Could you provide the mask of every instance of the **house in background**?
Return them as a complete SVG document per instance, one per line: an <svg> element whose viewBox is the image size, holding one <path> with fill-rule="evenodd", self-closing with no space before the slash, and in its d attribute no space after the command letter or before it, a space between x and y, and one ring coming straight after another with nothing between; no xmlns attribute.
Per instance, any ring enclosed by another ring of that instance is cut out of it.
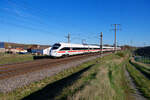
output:
<svg viewBox="0 0 150 100"><path fill-rule="evenodd" d="M51 47L46 45L47 46L43 45L32 45L27 51L33 54L38 55L49 55L50 53L49 54Z"/></svg>
<svg viewBox="0 0 150 100"><path fill-rule="evenodd" d="M0 53L5 53L5 46L4 42L0 42Z"/></svg>
<svg viewBox="0 0 150 100"><path fill-rule="evenodd" d="M22 48L16 48L17 53L16 51L16 53L21 54L26 54L27 52L28 51Z"/></svg>
<svg viewBox="0 0 150 100"><path fill-rule="evenodd" d="M30 44L20 44L16 43L4 42L0 42L0 53L4 53L17 54L23 54L30 53L38 55L50 55L50 51L51 47L50 45L44 45Z"/></svg>

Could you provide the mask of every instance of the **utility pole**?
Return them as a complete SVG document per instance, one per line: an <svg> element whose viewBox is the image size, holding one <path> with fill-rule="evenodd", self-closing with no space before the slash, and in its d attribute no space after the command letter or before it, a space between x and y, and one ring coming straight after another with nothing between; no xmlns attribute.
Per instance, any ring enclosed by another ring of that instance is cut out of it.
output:
<svg viewBox="0 0 150 100"><path fill-rule="evenodd" d="M133 41L131 39L130 44L132 48L132 45Z"/></svg>
<svg viewBox="0 0 150 100"><path fill-rule="evenodd" d="M101 32L100 37L100 55L102 55L103 51L103 32Z"/></svg>
<svg viewBox="0 0 150 100"><path fill-rule="evenodd" d="M70 43L70 34L68 32L68 36L65 37L68 39L68 43Z"/></svg>
<svg viewBox="0 0 150 100"><path fill-rule="evenodd" d="M85 44L85 41L87 40L83 39L82 40L82 44Z"/></svg>
<svg viewBox="0 0 150 100"><path fill-rule="evenodd" d="M146 42L143 43L144 47L146 46Z"/></svg>
<svg viewBox="0 0 150 100"><path fill-rule="evenodd" d="M114 42L115 52L116 52L117 43L116 34L117 30L121 30L116 28L118 27L116 26L120 26L120 24L112 24L114 27L114 29L113 29L115 33L115 38Z"/></svg>

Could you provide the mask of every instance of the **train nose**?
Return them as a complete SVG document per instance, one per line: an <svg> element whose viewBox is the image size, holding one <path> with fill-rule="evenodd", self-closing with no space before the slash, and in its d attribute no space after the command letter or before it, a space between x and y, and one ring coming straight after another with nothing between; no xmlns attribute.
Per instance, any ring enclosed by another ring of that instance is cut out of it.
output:
<svg viewBox="0 0 150 100"><path fill-rule="evenodd" d="M57 52L56 50L51 50L50 53L51 56L55 56Z"/></svg>

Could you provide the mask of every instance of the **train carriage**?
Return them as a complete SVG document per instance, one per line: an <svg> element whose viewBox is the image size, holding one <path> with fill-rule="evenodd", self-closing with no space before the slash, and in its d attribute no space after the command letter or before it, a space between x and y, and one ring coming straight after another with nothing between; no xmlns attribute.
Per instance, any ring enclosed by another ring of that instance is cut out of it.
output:
<svg viewBox="0 0 150 100"><path fill-rule="evenodd" d="M64 43L55 43L52 47L51 52L50 50L50 55L54 57L59 57L73 55L83 54L86 53L97 52L101 51L100 47L95 45L88 45L78 44ZM107 47L103 46L103 51L113 51L114 49L114 47Z"/></svg>

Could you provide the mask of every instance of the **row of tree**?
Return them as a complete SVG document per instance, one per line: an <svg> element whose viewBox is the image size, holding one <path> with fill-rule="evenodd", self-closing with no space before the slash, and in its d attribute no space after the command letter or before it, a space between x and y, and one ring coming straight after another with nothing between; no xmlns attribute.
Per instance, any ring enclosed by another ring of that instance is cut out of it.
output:
<svg viewBox="0 0 150 100"><path fill-rule="evenodd" d="M150 57L150 46L146 47L138 48L139 49L135 50L135 54L142 56Z"/></svg>

